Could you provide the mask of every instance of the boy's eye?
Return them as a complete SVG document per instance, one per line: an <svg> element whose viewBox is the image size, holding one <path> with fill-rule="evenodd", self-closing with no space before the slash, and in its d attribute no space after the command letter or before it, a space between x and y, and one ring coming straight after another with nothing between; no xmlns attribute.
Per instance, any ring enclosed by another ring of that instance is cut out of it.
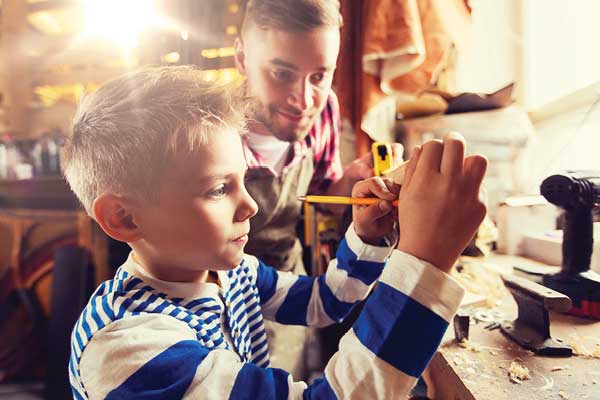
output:
<svg viewBox="0 0 600 400"><path fill-rule="evenodd" d="M226 193L226 189L225 185L222 184L215 188L207 194L211 197L221 197L225 195Z"/></svg>

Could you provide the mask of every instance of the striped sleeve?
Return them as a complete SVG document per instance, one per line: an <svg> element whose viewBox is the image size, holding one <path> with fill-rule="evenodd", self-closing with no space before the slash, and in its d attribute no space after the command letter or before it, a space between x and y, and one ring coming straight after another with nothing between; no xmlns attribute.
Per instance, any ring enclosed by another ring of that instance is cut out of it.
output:
<svg viewBox="0 0 600 400"><path fill-rule="evenodd" d="M354 326L341 340L339 350L326 366L325 377L320 384L325 386L339 398L350 399L357 398L401 398L408 393L431 359L438 347L451 319L458 308L464 294L464 289L449 276L432 266L408 254L395 250L372 295L367 302Z"/></svg>
<svg viewBox="0 0 600 400"><path fill-rule="evenodd" d="M126 318L98 333L82 353L81 376L90 399L173 399L177 398L192 399L202 398L219 399L382 399L403 398L408 393L436 350L451 318L458 307L463 293L462 288L449 277L431 266L407 254L394 251L378 285L352 329L342 339L339 350L326 367L325 376L309 386L303 382L294 382L290 374L280 369L263 368L251 363L242 363L234 352L223 349L209 350L193 339L193 333L186 325L170 317L156 314Z"/></svg>
<svg viewBox="0 0 600 400"><path fill-rule="evenodd" d="M257 260L257 283L264 317L285 324L321 327L341 322L358 302L366 298L374 283L379 278L393 247L380 247L368 245L362 242L351 224L337 251L336 258L331 261L325 274L315 278L294 275L290 273L279 272Z"/></svg>

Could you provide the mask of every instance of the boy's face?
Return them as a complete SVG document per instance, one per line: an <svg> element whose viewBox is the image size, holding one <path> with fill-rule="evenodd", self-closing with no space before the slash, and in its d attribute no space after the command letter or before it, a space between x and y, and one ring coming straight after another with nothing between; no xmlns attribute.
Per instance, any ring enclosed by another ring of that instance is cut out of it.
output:
<svg viewBox="0 0 600 400"><path fill-rule="evenodd" d="M199 271L231 269L240 263L250 228L249 219L257 213L257 205L245 189L244 178L247 168L239 134L230 129L222 129L208 135L208 141L191 154L177 161L172 169L166 172L159 189L158 203L141 207L135 219L143 234L143 246L149 259L174 281L192 281Z"/></svg>
<svg viewBox="0 0 600 400"><path fill-rule="evenodd" d="M237 65L246 76L251 95L259 101L255 117L261 122L280 140L291 142L304 138L325 106L332 82L340 45L340 36L339 29L334 27L317 29L312 31L295 33L273 30L263 30L256 27L249 27L242 42L238 43Z"/></svg>

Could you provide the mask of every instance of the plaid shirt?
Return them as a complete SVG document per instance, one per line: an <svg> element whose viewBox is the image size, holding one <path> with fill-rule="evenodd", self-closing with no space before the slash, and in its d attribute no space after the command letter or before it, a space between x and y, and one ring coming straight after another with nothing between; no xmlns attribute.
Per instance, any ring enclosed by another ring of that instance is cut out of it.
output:
<svg viewBox="0 0 600 400"><path fill-rule="evenodd" d="M341 121L338 101L336 95L331 91L324 109L303 141L293 142L292 153L284 167L283 171L299 162L303 153L306 148L311 148L313 152L314 173L307 193L314 194L320 194L325 193L331 184L342 178L343 172L339 151L339 146L341 130ZM263 168L266 173L276 174L272 168L267 167L261 159L261 155L250 148L246 140L244 140L244 150L249 169Z"/></svg>

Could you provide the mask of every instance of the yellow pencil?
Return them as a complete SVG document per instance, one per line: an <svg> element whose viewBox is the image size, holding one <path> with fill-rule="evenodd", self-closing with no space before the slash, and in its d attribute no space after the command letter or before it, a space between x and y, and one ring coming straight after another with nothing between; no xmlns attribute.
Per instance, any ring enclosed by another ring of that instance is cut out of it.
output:
<svg viewBox="0 0 600 400"><path fill-rule="evenodd" d="M299 201L304 201L310 203L337 204L365 205L369 205L374 204L382 200L378 198L358 198L339 196L329 196L309 195L306 196L299 196L297 197ZM391 203L395 206L399 205L398 204L398 200L395 200Z"/></svg>

